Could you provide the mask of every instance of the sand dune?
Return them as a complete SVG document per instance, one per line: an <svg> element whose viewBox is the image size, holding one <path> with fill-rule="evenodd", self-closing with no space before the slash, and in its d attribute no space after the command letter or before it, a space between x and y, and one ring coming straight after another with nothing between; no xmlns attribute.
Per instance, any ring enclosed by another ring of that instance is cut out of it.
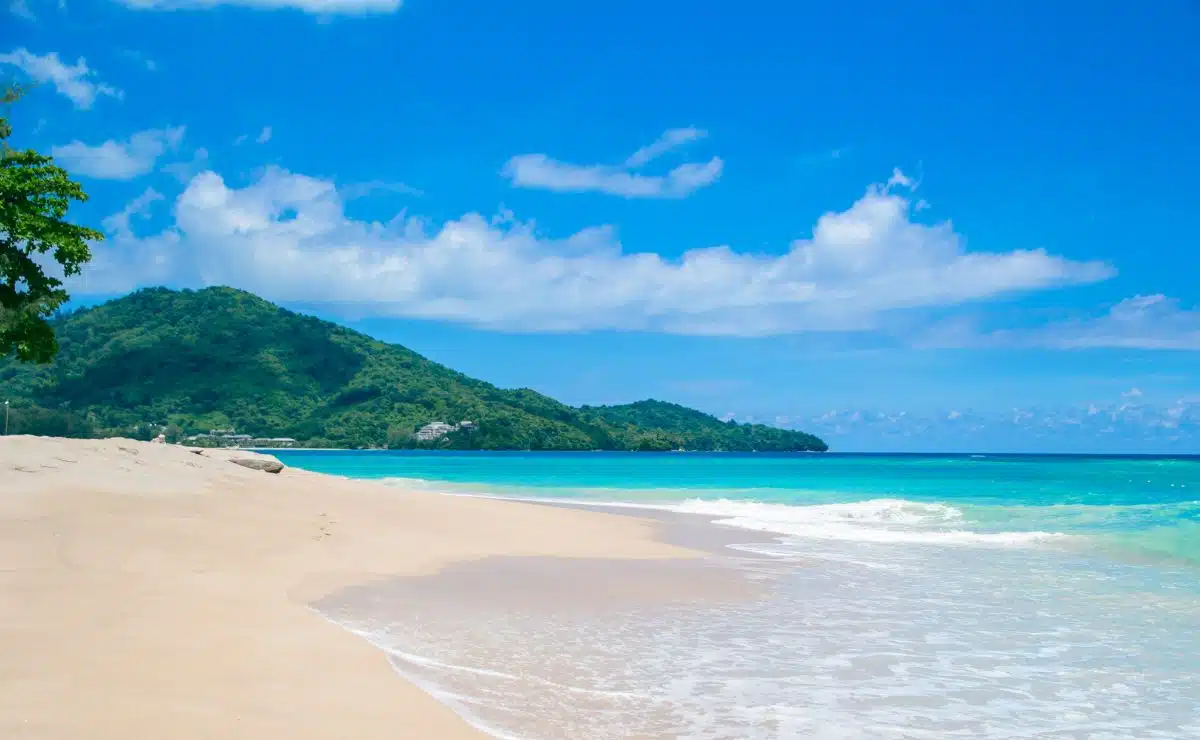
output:
<svg viewBox="0 0 1200 740"><path fill-rule="evenodd" d="M414 492L287 469L274 475L195 455L184 448L127 441L2 437L0 447L0 738L357 738L473 738L481 736L430 697L396 677L381 653L317 616L306 605L338 588L383 577L435 572L448 564L494 555L552 555L568 557L675 558L693 553L654 541L652 522L600 513Z"/></svg>

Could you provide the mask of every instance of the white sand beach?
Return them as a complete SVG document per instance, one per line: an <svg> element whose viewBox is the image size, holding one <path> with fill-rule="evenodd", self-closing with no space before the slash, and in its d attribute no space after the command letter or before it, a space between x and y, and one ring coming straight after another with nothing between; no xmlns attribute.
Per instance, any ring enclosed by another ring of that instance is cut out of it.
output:
<svg viewBox="0 0 1200 740"><path fill-rule="evenodd" d="M445 740L483 737L443 705L397 676L381 652L319 616L307 605L337 589L391 577L434 573L448 565L499 555L640 559L687 558L695 552L655 541L653 521L602 513L412 491L286 469L277 475L249 469L179 447L129 441L3 437L0 446L0 737L17 739L134 738L437 738Z"/></svg>

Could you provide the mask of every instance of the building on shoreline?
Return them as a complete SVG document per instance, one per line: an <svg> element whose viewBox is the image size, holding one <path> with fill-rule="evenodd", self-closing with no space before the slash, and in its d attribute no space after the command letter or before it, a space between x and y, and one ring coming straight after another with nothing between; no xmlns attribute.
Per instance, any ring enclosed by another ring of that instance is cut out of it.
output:
<svg viewBox="0 0 1200 740"><path fill-rule="evenodd" d="M448 433L454 430L455 426L442 422L431 422L420 428L414 435L417 441L433 441L439 439Z"/></svg>
<svg viewBox="0 0 1200 740"><path fill-rule="evenodd" d="M453 431L473 431L478 428L475 423L469 420L465 420L453 425L443 422L432 422L427 424L422 427L413 435L416 440L422 442L434 441Z"/></svg>
<svg viewBox="0 0 1200 740"><path fill-rule="evenodd" d="M232 429L227 430L211 430L206 434L199 434L186 437L182 440L182 444L196 446L239 447L293 447L296 443L296 439L284 437L257 437L247 434L238 434Z"/></svg>

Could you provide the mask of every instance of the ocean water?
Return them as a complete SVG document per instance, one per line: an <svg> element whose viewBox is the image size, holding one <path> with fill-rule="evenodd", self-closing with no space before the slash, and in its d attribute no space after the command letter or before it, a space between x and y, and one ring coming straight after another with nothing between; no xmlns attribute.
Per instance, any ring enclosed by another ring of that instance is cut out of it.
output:
<svg viewBox="0 0 1200 740"><path fill-rule="evenodd" d="M728 532L746 531L746 542L729 546L721 561L764 586L756 598L708 604L625 605L609 610L560 614L508 604L491 609L455 609L435 603L327 614L387 652L398 670L498 738L690 738L1200 738L1200 458L1012 456L521 454L344 453L291 451L280 455L290 465L352 477L379 478L461 494L538 499L703 515Z"/></svg>

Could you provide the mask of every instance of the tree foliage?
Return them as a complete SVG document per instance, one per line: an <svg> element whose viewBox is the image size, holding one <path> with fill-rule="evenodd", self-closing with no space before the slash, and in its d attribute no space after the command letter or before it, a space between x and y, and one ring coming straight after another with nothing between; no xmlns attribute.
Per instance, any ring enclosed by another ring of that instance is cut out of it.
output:
<svg viewBox="0 0 1200 740"><path fill-rule="evenodd" d="M53 364L38 366L0 360L0 386L11 391L24 409L41 408L60 415L65 407L94 434L136 436L159 430L173 437L231 428L257 436L288 436L312 446L365 447L415 447L414 432L427 422L472 420L476 429L454 431L428 446L452 449L609 450L825 450L824 442L811 435L764 426L725 423L700 412L655 400L620 406L573 408L529 389L508 390L465 376L400 346L387 344L334 324L283 310L249 293L227 288L179 292L157 287L61 318L54 324L62 349Z"/></svg>
<svg viewBox="0 0 1200 740"><path fill-rule="evenodd" d="M11 149L7 143L12 131L7 116L0 116L0 357L14 353L23 361L49 362L57 350L55 337L48 320L68 299L62 280L46 272L46 261L56 263L64 277L77 274L90 257L89 241L100 241L104 236L97 231L67 222L67 213L72 203L87 201L87 195L52 158L30 149ZM2 98L6 108L21 96L20 88L8 87Z"/></svg>

